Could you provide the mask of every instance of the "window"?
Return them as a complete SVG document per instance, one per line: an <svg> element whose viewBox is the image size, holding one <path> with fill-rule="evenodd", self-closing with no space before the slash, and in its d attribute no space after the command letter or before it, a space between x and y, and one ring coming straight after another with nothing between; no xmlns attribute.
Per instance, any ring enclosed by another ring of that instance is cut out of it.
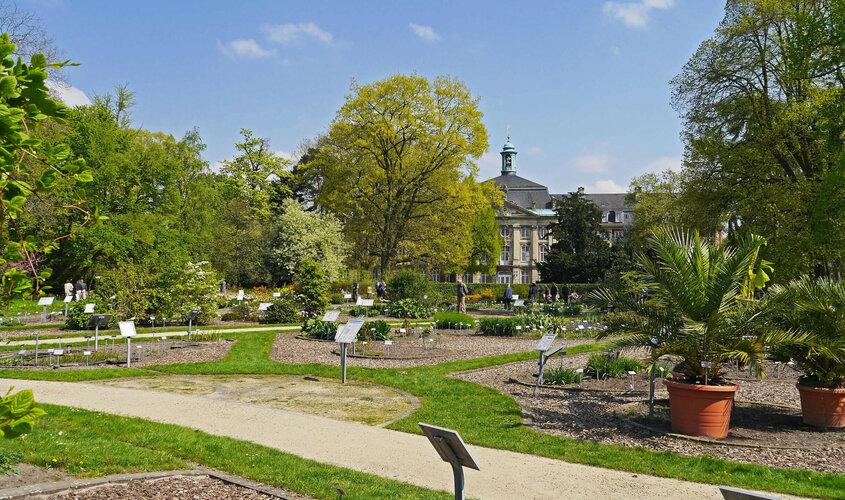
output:
<svg viewBox="0 0 845 500"><path fill-rule="evenodd" d="M497 275L497 282L500 284L510 284L513 277L509 274L501 273Z"/></svg>
<svg viewBox="0 0 845 500"><path fill-rule="evenodd" d="M524 239L530 239L531 237L531 228L529 227L522 227L521 230L521 238Z"/></svg>
<svg viewBox="0 0 845 500"><path fill-rule="evenodd" d="M481 263L485 264L488 263L488 257L487 253L485 253L481 255Z"/></svg>
<svg viewBox="0 0 845 500"><path fill-rule="evenodd" d="M530 284L530 277L531 279L530 271L526 272L523 272L521 278L521 283L524 284Z"/></svg>
<svg viewBox="0 0 845 500"><path fill-rule="evenodd" d="M602 214L602 223L604 223L608 222L608 213L604 212Z"/></svg>
<svg viewBox="0 0 845 500"><path fill-rule="evenodd" d="M541 240L545 239L549 236L551 232L550 231L547 227L540 227L538 233Z"/></svg>
<svg viewBox="0 0 845 500"><path fill-rule="evenodd" d="M624 215L624 219L626 220L630 220L633 218L633 214L630 212L625 212Z"/></svg>
<svg viewBox="0 0 845 500"><path fill-rule="evenodd" d="M529 262L530 260L530 245L528 244L522 244L521 247L521 258L520 260L524 262Z"/></svg>
<svg viewBox="0 0 845 500"><path fill-rule="evenodd" d="M486 273L482 273L481 276L481 283L491 283L490 275Z"/></svg>
<svg viewBox="0 0 845 500"><path fill-rule="evenodd" d="M547 255L549 248L548 244L540 244L539 247L539 261L542 262L546 262L547 256Z"/></svg>
<svg viewBox="0 0 845 500"><path fill-rule="evenodd" d="M434 271L432 275L432 280L435 282L439 282L440 280L440 272L438 271Z"/></svg>
<svg viewBox="0 0 845 500"><path fill-rule="evenodd" d="M614 223L618 222L616 218L616 214L615 211L609 211L607 216L608 222L613 223Z"/></svg>
<svg viewBox="0 0 845 500"><path fill-rule="evenodd" d="M501 258L502 261L507 262L511 260L510 257L510 246L507 246L507 245L502 247Z"/></svg>
<svg viewBox="0 0 845 500"><path fill-rule="evenodd" d="M510 236L510 228L507 226L501 226L500 229L500 235L504 238L509 238Z"/></svg>

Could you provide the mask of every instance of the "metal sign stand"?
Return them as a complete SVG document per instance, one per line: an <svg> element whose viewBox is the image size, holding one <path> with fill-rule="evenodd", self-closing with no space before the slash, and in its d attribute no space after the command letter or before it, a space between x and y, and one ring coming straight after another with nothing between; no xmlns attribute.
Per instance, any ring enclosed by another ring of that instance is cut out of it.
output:
<svg viewBox="0 0 845 500"><path fill-rule="evenodd" d="M41 319L42 323L47 321L47 306L53 305L54 297L41 297L39 300L38 305L43 306L43 309Z"/></svg>
<svg viewBox="0 0 845 500"><path fill-rule="evenodd" d="M335 336L335 341L340 344L340 349L342 373L342 383L346 384L346 358L347 348L350 343L354 343L360 330L363 325L363 321L358 320L356 321L350 321L339 328Z"/></svg>
<svg viewBox="0 0 845 500"><path fill-rule="evenodd" d="M94 314L89 319L88 326L89 328L94 327L95 331L95 351L98 351L98 332L100 327L106 327L113 316L111 315Z"/></svg>
<svg viewBox="0 0 845 500"><path fill-rule="evenodd" d="M454 478L455 495L454 496L455 500L465 500L465 484L463 467L471 468L476 470L480 470L476 462L467 448L460 436L456 431L423 423L418 424L436 450L443 461L448 463L452 466Z"/></svg>
<svg viewBox="0 0 845 500"><path fill-rule="evenodd" d="M330 310L326 311L321 321L325 323L333 323L338 319L340 312L339 310ZM324 331L326 340L329 340L329 334L330 328L328 325L324 325Z"/></svg>
<svg viewBox="0 0 845 500"><path fill-rule="evenodd" d="M65 306L64 312L64 316L67 317L69 304L73 300L74 296L72 295L67 295L64 300Z"/></svg>
<svg viewBox="0 0 845 500"><path fill-rule="evenodd" d="M118 323L121 334L126 339L127 343L127 368L131 368L131 338L136 335L136 330L135 326L134 321L122 321Z"/></svg>
<svg viewBox="0 0 845 500"><path fill-rule="evenodd" d="M540 357L538 378L533 391L532 397L536 397L537 392L538 388L543 382L543 375L545 366L548 360L553 356L563 349L567 345L564 343L554 348L544 352L541 351Z"/></svg>
<svg viewBox="0 0 845 500"><path fill-rule="evenodd" d="M189 312L187 319L189 324L188 341L190 341L192 332L192 324L193 320L195 320L200 312L200 310L196 309L194 309Z"/></svg>

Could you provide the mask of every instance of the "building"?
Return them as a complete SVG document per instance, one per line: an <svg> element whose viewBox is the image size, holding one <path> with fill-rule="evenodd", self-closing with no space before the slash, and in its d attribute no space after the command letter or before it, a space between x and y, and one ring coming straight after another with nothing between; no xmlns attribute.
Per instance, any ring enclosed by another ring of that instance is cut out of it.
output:
<svg viewBox="0 0 845 500"><path fill-rule="evenodd" d="M503 245L495 276L477 275L472 277L474 282L519 283L537 282L540 278L537 262L544 262L554 240L547 229L549 224L555 222L554 200L562 198L564 194L550 194L547 187L517 175L516 166L517 151L508 138L501 151L502 163L501 175L491 180L505 192L505 202L497 214L497 220L503 240ZM602 224L608 231L610 241L623 235L626 227L634 221L631 207L625 203L625 193L608 194L586 194L587 198L597 205L602 211Z"/></svg>

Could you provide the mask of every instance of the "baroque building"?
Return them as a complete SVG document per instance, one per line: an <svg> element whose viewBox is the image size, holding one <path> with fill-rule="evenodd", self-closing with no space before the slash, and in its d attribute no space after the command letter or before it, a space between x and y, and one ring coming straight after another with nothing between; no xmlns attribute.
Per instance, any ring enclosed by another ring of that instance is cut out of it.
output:
<svg viewBox="0 0 845 500"><path fill-rule="evenodd" d="M501 151L501 175L492 179L497 187L505 192L505 202L497 212L497 220L503 244L495 276L484 275L466 276L465 280L474 282L525 283L537 282L541 279L536 262L544 262L551 245L555 242L547 227L558 219L554 210L554 201L561 198L564 194L550 194L547 187L517 175L516 166L517 150L508 138ZM625 193L599 194L585 194L602 212L602 226L608 230L609 243L623 235L626 229L633 221L632 207L625 203Z"/></svg>

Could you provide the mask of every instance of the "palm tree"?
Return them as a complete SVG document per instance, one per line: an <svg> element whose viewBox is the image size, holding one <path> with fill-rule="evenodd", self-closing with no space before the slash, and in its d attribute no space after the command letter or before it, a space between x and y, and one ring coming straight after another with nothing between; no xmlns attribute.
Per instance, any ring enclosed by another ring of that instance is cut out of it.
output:
<svg viewBox="0 0 845 500"><path fill-rule="evenodd" d="M651 349L650 364L666 354L681 357L681 367L688 382L722 385L725 367L736 359L760 375L762 360L766 346L802 343L802 334L776 328L768 313L771 309L771 300L748 300L743 298L742 284L755 263L759 248L766 243L764 238L753 235L741 241L734 247L713 244L694 233L671 227L662 227L654 230L648 239L649 253L635 256L642 286L647 290L647 297L643 302L622 291L604 289L593 292L588 298L589 303L602 308L607 307L618 313L611 315L602 337L623 334L623 338L615 342L616 347L647 347ZM702 366L702 362L710 362L709 369Z"/></svg>

